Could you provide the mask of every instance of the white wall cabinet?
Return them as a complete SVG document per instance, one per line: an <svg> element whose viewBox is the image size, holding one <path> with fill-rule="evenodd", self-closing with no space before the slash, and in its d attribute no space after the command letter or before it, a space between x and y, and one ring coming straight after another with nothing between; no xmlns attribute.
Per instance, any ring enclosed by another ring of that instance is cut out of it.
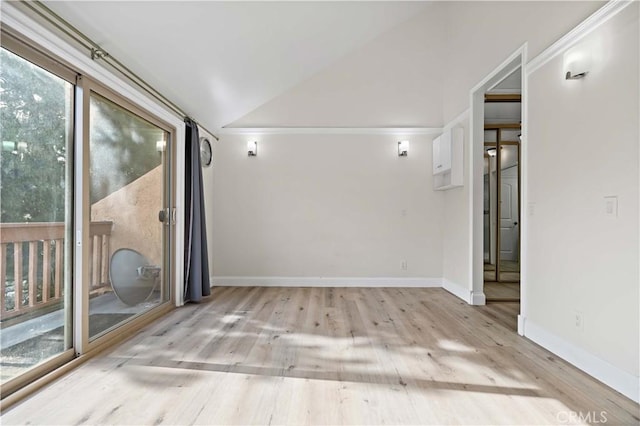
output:
<svg viewBox="0 0 640 426"><path fill-rule="evenodd" d="M434 179L434 190L444 190L456 187L463 186L463 152L464 132L462 128L454 128L444 132L443 134L433 140L433 160L432 164Z"/></svg>
<svg viewBox="0 0 640 426"><path fill-rule="evenodd" d="M433 174L436 175L446 172L451 169L451 132L445 132L433 141Z"/></svg>

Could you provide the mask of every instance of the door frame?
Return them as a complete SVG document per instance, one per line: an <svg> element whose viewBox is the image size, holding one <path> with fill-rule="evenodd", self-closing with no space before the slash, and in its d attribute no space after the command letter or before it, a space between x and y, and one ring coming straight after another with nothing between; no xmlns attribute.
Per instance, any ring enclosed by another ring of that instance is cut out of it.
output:
<svg viewBox="0 0 640 426"><path fill-rule="evenodd" d="M522 136L520 148L521 152L521 188L520 211L524 212L523 203L526 198L526 141L527 111L526 106L527 98L527 72L526 68L528 43L524 43L509 56L470 91L470 160L469 164L470 176L470 206L469 216L471 232L470 256L469 254L472 295L471 302L475 305L484 305L486 301L484 290L484 283L483 202L484 180L483 176L484 160L484 115L485 93L514 71L519 67L522 80ZM526 277L526 215L522 215L520 223L521 293L520 313L518 317L518 334L523 335L524 331L522 320L525 316L525 300L526 294L523 290Z"/></svg>
<svg viewBox="0 0 640 426"><path fill-rule="evenodd" d="M65 332L73 330L73 305L72 301L73 281L73 247L71 243L74 226L73 219L74 191L74 136L76 115L70 117L68 127L72 129L66 143L67 155L65 171L65 179L67 187L65 222L64 266L63 277L64 297L63 304ZM2 25L0 47L41 68L45 71L71 84L75 84L77 73L71 68L62 63L54 61L45 53L39 50L27 41L22 39L19 34L12 29ZM16 393L21 389L61 366L70 362L75 358L72 335L71 337L71 347L32 367L26 371L4 382L1 389L0 396L3 401ZM71 99L71 107L73 111L77 110L75 99ZM65 335L65 345L68 339Z"/></svg>

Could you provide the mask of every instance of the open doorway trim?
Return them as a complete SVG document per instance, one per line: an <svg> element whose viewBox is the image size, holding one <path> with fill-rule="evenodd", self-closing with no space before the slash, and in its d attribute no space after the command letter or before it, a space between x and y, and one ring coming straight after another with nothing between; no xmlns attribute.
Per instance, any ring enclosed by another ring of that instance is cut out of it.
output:
<svg viewBox="0 0 640 426"><path fill-rule="evenodd" d="M525 101L522 106L522 130L523 134L521 146L521 191L520 210L524 213L523 202L526 198L526 104L527 94L526 74L527 52L527 43L524 43L480 82L470 92L470 154L469 165L471 190L469 192L469 226L472 231L469 258L470 280L472 284L471 301L473 305L482 305L486 303L486 298L484 292L483 261L483 177L484 125L484 111L485 93L519 67L522 77L522 96ZM522 335L524 331L520 319L524 316L523 310L525 293L522 291L523 287L525 264L524 248L526 247L526 218L524 214L521 220L521 312L518 318L518 333Z"/></svg>

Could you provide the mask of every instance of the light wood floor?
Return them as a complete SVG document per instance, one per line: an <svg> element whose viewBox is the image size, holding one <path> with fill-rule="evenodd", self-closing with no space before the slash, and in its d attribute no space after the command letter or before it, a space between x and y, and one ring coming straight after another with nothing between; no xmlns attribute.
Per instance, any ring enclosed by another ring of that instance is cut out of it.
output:
<svg viewBox="0 0 640 426"><path fill-rule="evenodd" d="M491 282L485 281L483 289L487 301L520 301L520 283L513 283Z"/></svg>
<svg viewBox="0 0 640 426"><path fill-rule="evenodd" d="M510 281L514 282L520 280L520 266L519 262L512 261L506 260L502 260L500 264L500 272L499 276L501 281ZM496 276L496 265L487 263L484 263L484 281L495 281L497 277Z"/></svg>
<svg viewBox="0 0 640 426"><path fill-rule="evenodd" d="M639 406L513 332L517 303L471 307L442 289L215 288L210 302L178 309L118 347L90 361L2 415L1 424L421 424L557 424L581 414L605 411L609 424L639 424Z"/></svg>

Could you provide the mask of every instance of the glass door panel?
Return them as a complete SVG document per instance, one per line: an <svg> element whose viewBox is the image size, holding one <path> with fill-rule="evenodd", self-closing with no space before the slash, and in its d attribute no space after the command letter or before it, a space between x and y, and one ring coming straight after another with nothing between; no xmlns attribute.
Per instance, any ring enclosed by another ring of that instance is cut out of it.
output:
<svg viewBox="0 0 640 426"><path fill-rule="evenodd" d="M69 240L72 205L72 168L69 155L72 151L73 117L73 85L2 47L0 51L0 118L2 146L0 152L0 317L1 334L0 366L2 385L72 347L71 278L71 261Z"/></svg>
<svg viewBox="0 0 640 426"><path fill-rule="evenodd" d="M496 143L487 143L484 147L484 166L483 177L484 181L483 198L483 225L484 247L484 281L497 281L497 261L496 256L497 242L497 178L497 147Z"/></svg>
<svg viewBox="0 0 640 426"><path fill-rule="evenodd" d="M169 294L164 272L166 229L169 222L165 186L166 149L170 133L102 96L92 92L90 96L89 117L90 232L89 293L89 340L94 339L111 329L169 300Z"/></svg>

